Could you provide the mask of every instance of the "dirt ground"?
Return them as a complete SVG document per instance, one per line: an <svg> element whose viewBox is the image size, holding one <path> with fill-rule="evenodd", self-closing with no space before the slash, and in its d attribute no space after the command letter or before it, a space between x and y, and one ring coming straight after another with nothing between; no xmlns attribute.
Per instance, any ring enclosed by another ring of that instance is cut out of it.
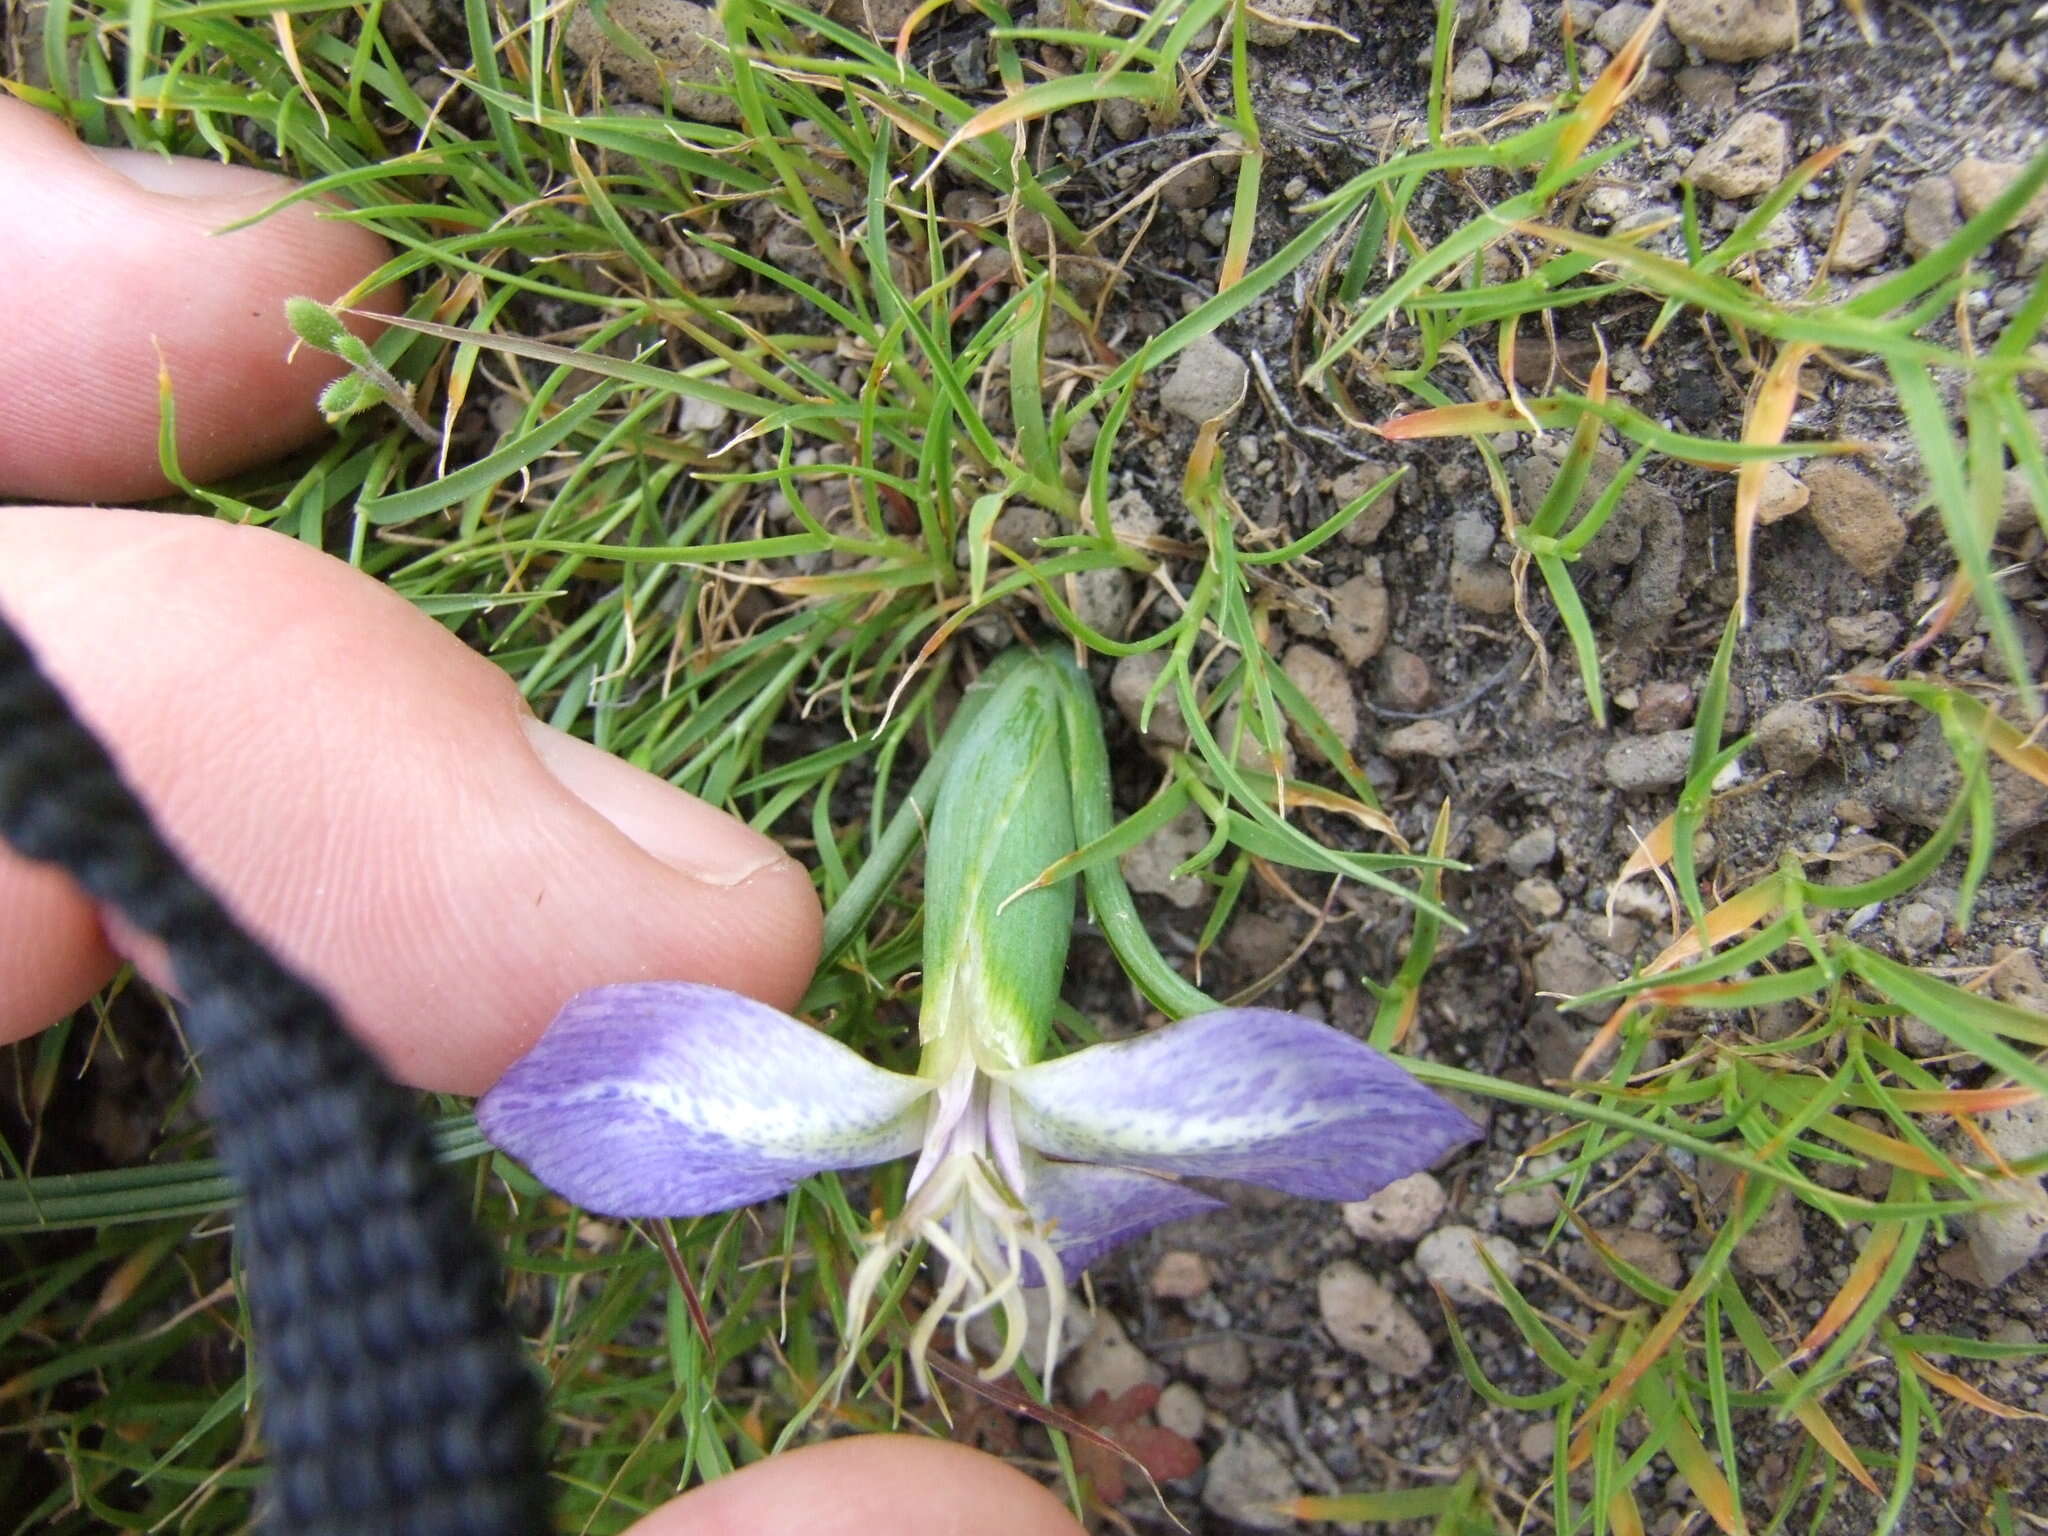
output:
<svg viewBox="0 0 2048 1536"><path fill-rule="evenodd" d="M1547 680L1498 592L1506 552L1478 454L1468 444L1373 444L1287 381L1319 344L1284 291L1221 333L1261 378L1230 434L1231 486L1253 521L1282 543L1314 526L1363 463L1408 468L1391 518L1372 540L1327 544L1274 645L1331 648L1364 581L1385 591L1386 644L1350 673L1365 766L1418 844L1444 797L1454 806L1451 852L1476 866L1447 889L1468 930L1445 943L1423 998L1423 1052L1446 1062L1529 1081L1563 1078L1591 1028L1541 995L1597 987L1652 957L1671 936L1661 897L1625 897L1610 925L1607 886L1676 792L1644 764L1690 715L1734 594L1730 478L1660 460L1631 499L1640 542L1583 582L1617 706L1610 729L1595 728L1558 630ZM1095 1295L1135 1348L1084 1347L1069 1382L1168 1383L1159 1416L1199 1430L1208 1479L1173 1485L1168 1502L1193 1530L1242 1530L1249 1495L1426 1485L1478 1466L1512 1517L1550 1472L1549 1419L1491 1407L1464 1384L1410 1242L1361 1240L1333 1208L1240 1196L1232 1212L1159 1232L1094 1271ZM1729 798L1711 823L1719 888L1736 889L1793 849L1864 879L1873 839L1914 846L1940 802L1943 750L1907 712L1854 706L1831 694L1835 678L1898 653L1950 569L1896 405L1881 385L1812 372L1791 436L1863 438L1877 447L1861 466L1910 522L1905 546L1877 572L1855 570L1804 514L1760 534L1751 623L1738 651L1730 732L1755 729L1777 706L1811 701L1820 735L1778 770L1748 755L1748 793ZM1731 65L1665 55L1663 75L1619 119L1644 144L1613 167L1599 207L1614 228L1677 208L1676 180L1735 112L1766 111L1786 126L1793 156L1887 128L1856 199L1890 238L1869 271L1893 271L1907 259L1902 217L1918 186L1968 156L2011 161L2041 148L2048 106L2002 51L2041 63L2048 33L2023 7L1873 5L1884 45L1866 44L1844 7L1807 3L1799 51ZM1369 41L1312 35L1257 54L1259 118L1273 156L1257 257L1297 223L1288 209L1371 163L1371 146L1410 130L1422 114L1431 6L1337 7L1317 13ZM1935 915L1953 906L1955 865L1914 897L1864 917L1858 937L1944 975L1970 975L2009 945L2038 958L2048 942L2039 797L2005 785L2002 851L1967 934ZM1436 1225L1462 1224L1511 1242L1532 1301L1581 1327L1613 1293L1579 1237L1544 1245L1555 1203L1495 1192L1552 1124L1496 1107L1483 1145L1438 1171L1449 1200ZM1734 438L1751 374L1727 335L1681 323L1645 358L1637 348L1656 306L1627 301L1561 317L1560 360L1582 378L1596 319L1625 397L1684 430ZM2048 1509L2042 1422L1949 1413L1901 1530L1977 1531L1994 1485L2023 1509ZM1652 1269L1687 1274L1715 1228L1693 1168L1637 1147L1602 1170L1580 1214ZM1372 1015L1357 975L1390 975L1407 922L1391 902L1340 897L1334 917L1266 999L1361 1029ZM2019 1342L2039 1338L2048 1308L2048 1269L2038 1260L1994 1289L1951 1247L1900 1293L1894 1319L1928 1332ZM1856 1256L1851 1237L1797 1207L1739 1258L1760 1311L1795 1338L1822 1311ZM1351 1260L1392 1288L1433 1339L1436 1367L1403 1381L1335 1345L1319 1311L1319 1280ZM1154 246L1130 323L1139 336L1180 312L1184 284L1214 281L1213 207L1195 205ZM1281 966L1314 918L1268 891L1226 937L1204 983L1223 994ZM1839 177L1792 206L1756 277L1786 297L1810 282L1838 211ZM1556 7L1537 4L1531 53L1495 67L1489 96L1453 113L1467 124L1557 85ZM1501 1388L1531 1394L1555 1384L1495 1306L1460 1307L1477 1358ZM1169 508L1193 429L1161 411L1118 486ZM1888 1364L1873 1363L1831 1400L1853 1439L1882 1451L1895 1445ZM1789 1474L1796 1432L1758 1417L1744 1428L1750 1486L1774 1494ZM2005 1404L2048 1411L2048 1367L2024 1363L1960 1370ZM1110 1016L1130 1005L1104 948L1079 954L1070 1000ZM2035 533L2010 548L2033 561L2013 586L2038 674L2047 591ZM1956 682L1999 676L1979 635L1938 642L1921 665ZM1653 1532L1708 1529L1677 1478L1640 1496ZM1419 715L1451 727L1449 755L1393 758L1373 749ZM2040 261L2018 234L1998 247L1994 309ZM1417 202L1425 239L1470 214L1442 184ZM1202 917L1154 897L1150 915L1191 951ZM1876 1504L1851 1491L1827 1528L1868 1530ZM1412 398L1364 389L1355 402L1374 421L1416 407ZM1138 1530L1171 1529L1142 1490L1121 1507ZM1538 449L1507 453L1518 487L1545 485ZM1134 806L1154 783L1132 750L1126 796Z"/></svg>

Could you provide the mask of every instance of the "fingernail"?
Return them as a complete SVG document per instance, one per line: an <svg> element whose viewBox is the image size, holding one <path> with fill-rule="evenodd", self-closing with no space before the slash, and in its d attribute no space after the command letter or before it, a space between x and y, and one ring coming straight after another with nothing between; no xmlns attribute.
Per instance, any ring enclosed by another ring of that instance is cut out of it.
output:
<svg viewBox="0 0 2048 1536"><path fill-rule="evenodd" d="M737 820L653 776L570 735L529 717L521 724L540 762L565 788L652 857L697 881L716 886L734 886L787 860L787 855L771 840Z"/></svg>
<svg viewBox="0 0 2048 1536"><path fill-rule="evenodd" d="M198 199L244 195L268 189L275 196L285 190L282 181L258 170L189 156L167 156L148 151L85 146L100 163L143 190L157 195Z"/></svg>

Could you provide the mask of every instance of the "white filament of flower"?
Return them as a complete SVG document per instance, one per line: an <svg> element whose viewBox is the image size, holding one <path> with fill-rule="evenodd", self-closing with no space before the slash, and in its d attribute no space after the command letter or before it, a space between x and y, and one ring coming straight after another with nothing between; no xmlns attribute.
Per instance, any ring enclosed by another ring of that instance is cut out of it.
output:
<svg viewBox="0 0 2048 1536"><path fill-rule="evenodd" d="M1008 1086L982 1072L970 1057L962 1058L934 1095L922 1151L910 1178L902 1213L875 1234L855 1271L848 1298L850 1320L857 1335L889 1265L906 1248L921 1239L946 1265L938 1290L913 1333L908 1350L919 1388L929 1394L927 1351L940 1323L950 1318L956 1328L956 1354L969 1360L965 1328L977 1315L1001 1309L1005 1344L999 1358L979 1373L990 1381L1009 1373L1025 1346L1030 1326L1024 1295L1027 1257L1047 1291L1046 1358L1048 1379L1057 1356L1065 1309L1064 1269L1046 1228L1024 1204L1027 1175L1014 1127Z"/></svg>

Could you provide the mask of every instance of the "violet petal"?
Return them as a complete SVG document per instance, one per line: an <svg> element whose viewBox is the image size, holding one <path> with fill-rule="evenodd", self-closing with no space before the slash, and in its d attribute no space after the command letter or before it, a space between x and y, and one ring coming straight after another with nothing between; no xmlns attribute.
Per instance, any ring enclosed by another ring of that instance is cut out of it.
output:
<svg viewBox="0 0 2048 1536"><path fill-rule="evenodd" d="M1277 1010L1248 1008L1202 1014L1131 1039L1102 1044L1024 1069L1009 1077L1019 1139L1051 1157L1172 1173L1236 1179L1318 1199L1362 1200L1398 1178L1429 1167L1448 1150L1479 1135L1473 1122L1390 1060L1329 1025Z"/></svg>
<svg viewBox="0 0 2048 1536"><path fill-rule="evenodd" d="M1028 1158L1026 1202L1035 1216L1052 1224L1050 1236L1069 1282L1115 1247L1160 1224L1222 1207L1224 1202L1192 1188L1158 1176L1129 1169ZM1042 1283L1033 1264L1027 1267L1026 1284Z"/></svg>
<svg viewBox="0 0 2048 1536"><path fill-rule="evenodd" d="M490 1141L524 1163L543 1184L592 1211L615 1216L695 1215L743 1206L781 1194L814 1172L875 1164L914 1151L921 1141L929 1081L884 1071L822 1033L759 1002L720 988L687 982L606 986L573 997L540 1039L477 1104L477 1121Z"/></svg>

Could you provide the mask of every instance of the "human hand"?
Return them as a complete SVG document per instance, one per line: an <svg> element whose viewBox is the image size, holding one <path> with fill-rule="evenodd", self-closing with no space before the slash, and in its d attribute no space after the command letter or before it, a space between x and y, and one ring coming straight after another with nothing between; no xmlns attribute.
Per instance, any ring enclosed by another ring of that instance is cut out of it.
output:
<svg viewBox="0 0 2048 1536"><path fill-rule="evenodd" d="M575 990L638 977L696 979L793 1005L816 961L820 918L807 876L769 841L665 784L533 720L505 675L372 580L290 538L210 520L86 506L0 507L0 605L112 751L175 845L256 933L327 993L397 1077L421 1087L473 1093L489 1085ZM158 357L177 391L181 462L199 479L243 469L307 442L322 429L313 401L333 361L305 351L291 364L281 301L294 293L335 298L384 259L376 238L299 206L231 236L210 233L273 203L286 184L261 172L81 147L51 118L0 100L0 497L90 502L161 494L156 450ZM742 1471L647 1517L637 1535L985 1531L995 1536L1070 1536L1076 1527L1047 1492L999 1462L941 1442L877 1436L816 1446ZM91 996L124 957L166 982L153 946L111 923L62 878L0 852L0 1041L28 1035Z"/></svg>
<svg viewBox="0 0 2048 1536"><path fill-rule="evenodd" d="M417 1086L475 1094L493 1082L573 992L605 982L668 976L711 981L787 1006L801 993L816 962L820 915L806 873L767 839L658 780L534 720L507 677L383 587L293 539L206 519L84 507L0 509L0 602L116 755L175 844L263 939L331 995L397 1077ZM248 467L319 434L314 396L336 365L307 348L287 367L286 296L337 297L384 258L381 241L302 205L232 236L210 232L273 203L288 184L259 172L138 153L89 152L46 116L0 98L0 424L0 495L90 501L158 495L156 372L160 353L177 395L183 463L196 476ZM107 979L124 951L161 982L147 946L132 946L62 880L0 857L0 1039L19 1038L78 1004Z"/></svg>

